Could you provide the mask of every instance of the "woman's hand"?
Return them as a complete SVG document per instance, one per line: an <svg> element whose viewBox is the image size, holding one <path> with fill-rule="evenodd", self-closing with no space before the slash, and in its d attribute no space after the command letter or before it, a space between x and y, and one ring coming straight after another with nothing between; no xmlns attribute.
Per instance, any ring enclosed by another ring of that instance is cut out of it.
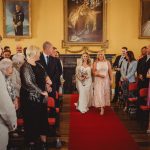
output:
<svg viewBox="0 0 150 150"><path fill-rule="evenodd" d="M13 103L15 106L16 111L19 107L19 98L17 96L13 102Z"/></svg>
<svg viewBox="0 0 150 150"><path fill-rule="evenodd" d="M105 78L105 75L97 74L97 77Z"/></svg>
<svg viewBox="0 0 150 150"><path fill-rule="evenodd" d="M121 69L116 67L114 70L116 71L120 71Z"/></svg>
<svg viewBox="0 0 150 150"><path fill-rule="evenodd" d="M47 91L43 91L41 94L46 97L48 97L48 95Z"/></svg>
<svg viewBox="0 0 150 150"><path fill-rule="evenodd" d="M48 93L52 91L52 89L51 85L47 84L46 85L46 89Z"/></svg>
<svg viewBox="0 0 150 150"><path fill-rule="evenodd" d="M99 77L104 78L105 78L105 76L100 74L99 73Z"/></svg>
<svg viewBox="0 0 150 150"><path fill-rule="evenodd" d="M96 70L94 74L95 76L99 76L99 74Z"/></svg>
<svg viewBox="0 0 150 150"><path fill-rule="evenodd" d="M103 78L105 78L105 76L100 74L98 71L95 71L95 76Z"/></svg>
<svg viewBox="0 0 150 150"><path fill-rule="evenodd" d="M128 78L124 77L123 79L124 81L128 81Z"/></svg>
<svg viewBox="0 0 150 150"><path fill-rule="evenodd" d="M51 80L47 75L46 80L46 84L52 85L52 81Z"/></svg>
<svg viewBox="0 0 150 150"><path fill-rule="evenodd" d="M85 75L85 79L88 79L90 77L86 76Z"/></svg>
<svg viewBox="0 0 150 150"><path fill-rule="evenodd" d="M140 73L138 77L139 77L139 79L143 80L143 77Z"/></svg>
<svg viewBox="0 0 150 150"><path fill-rule="evenodd" d="M81 81L82 81L86 78L83 76L81 76L77 78Z"/></svg>

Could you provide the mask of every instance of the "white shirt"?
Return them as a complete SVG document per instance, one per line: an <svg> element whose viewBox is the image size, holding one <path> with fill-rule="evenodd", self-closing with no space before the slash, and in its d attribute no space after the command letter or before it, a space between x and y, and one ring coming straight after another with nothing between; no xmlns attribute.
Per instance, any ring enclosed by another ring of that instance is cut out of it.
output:
<svg viewBox="0 0 150 150"><path fill-rule="evenodd" d="M49 55L47 55L43 52L44 57L46 64L48 64L47 57L49 57Z"/></svg>
<svg viewBox="0 0 150 150"><path fill-rule="evenodd" d="M150 55L147 55L147 60L146 60L147 62L150 58Z"/></svg>
<svg viewBox="0 0 150 150"><path fill-rule="evenodd" d="M119 62L119 67L123 61L125 57L126 56L121 56Z"/></svg>

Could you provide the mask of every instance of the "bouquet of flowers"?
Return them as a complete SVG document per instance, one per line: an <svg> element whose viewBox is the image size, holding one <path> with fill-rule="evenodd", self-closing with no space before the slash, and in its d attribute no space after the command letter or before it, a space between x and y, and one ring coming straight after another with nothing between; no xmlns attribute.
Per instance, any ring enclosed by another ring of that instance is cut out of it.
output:
<svg viewBox="0 0 150 150"><path fill-rule="evenodd" d="M81 80L80 80L83 86L85 86L85 81L87 78L88 74L86 70L82 68L81 67L79 74Z"/></svg>

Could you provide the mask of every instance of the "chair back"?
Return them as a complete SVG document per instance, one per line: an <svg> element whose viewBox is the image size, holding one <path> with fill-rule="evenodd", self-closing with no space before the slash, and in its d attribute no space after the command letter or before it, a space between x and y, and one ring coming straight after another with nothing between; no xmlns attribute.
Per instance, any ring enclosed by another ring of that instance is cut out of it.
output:
<svg viewBox="0 0 150 150"><path fill-rule="evenodd" d="M136 82L134 83L130 83L128 89L130 91L136 91L137 89L137 83Z"/></svg>
<svg viewBox="0 0 150 150"><path fill-rule="evenodd" d="M54 108L55 106L55 102L54 98L50 97L48 97L48 102L47 103L48 107Z"/></svg>
<svg viewBox="0 0 150 150"><path fill-rule="evenodd" d="M143 88L141 89L140 89L139 93L140 97L147 97L148 95L148 88Z"/></svg>

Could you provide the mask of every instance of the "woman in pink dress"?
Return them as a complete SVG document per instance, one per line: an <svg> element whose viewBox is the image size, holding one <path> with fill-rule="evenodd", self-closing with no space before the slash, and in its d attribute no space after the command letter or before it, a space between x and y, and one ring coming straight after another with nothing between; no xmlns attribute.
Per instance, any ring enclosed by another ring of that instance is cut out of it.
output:
<svg viewBox="0 0 150 150"><path fill-rule="evenodd" d="M93 106L100 109L100 115L103 115L104 113L104 107L106 106L110 106L110 89L112 82L113 77L112 76L112 71L110 62L106 60L105 56L103 51L100 51L97 56L97 60L94 63L93 67L94 81L94 93Z"/></svg>

